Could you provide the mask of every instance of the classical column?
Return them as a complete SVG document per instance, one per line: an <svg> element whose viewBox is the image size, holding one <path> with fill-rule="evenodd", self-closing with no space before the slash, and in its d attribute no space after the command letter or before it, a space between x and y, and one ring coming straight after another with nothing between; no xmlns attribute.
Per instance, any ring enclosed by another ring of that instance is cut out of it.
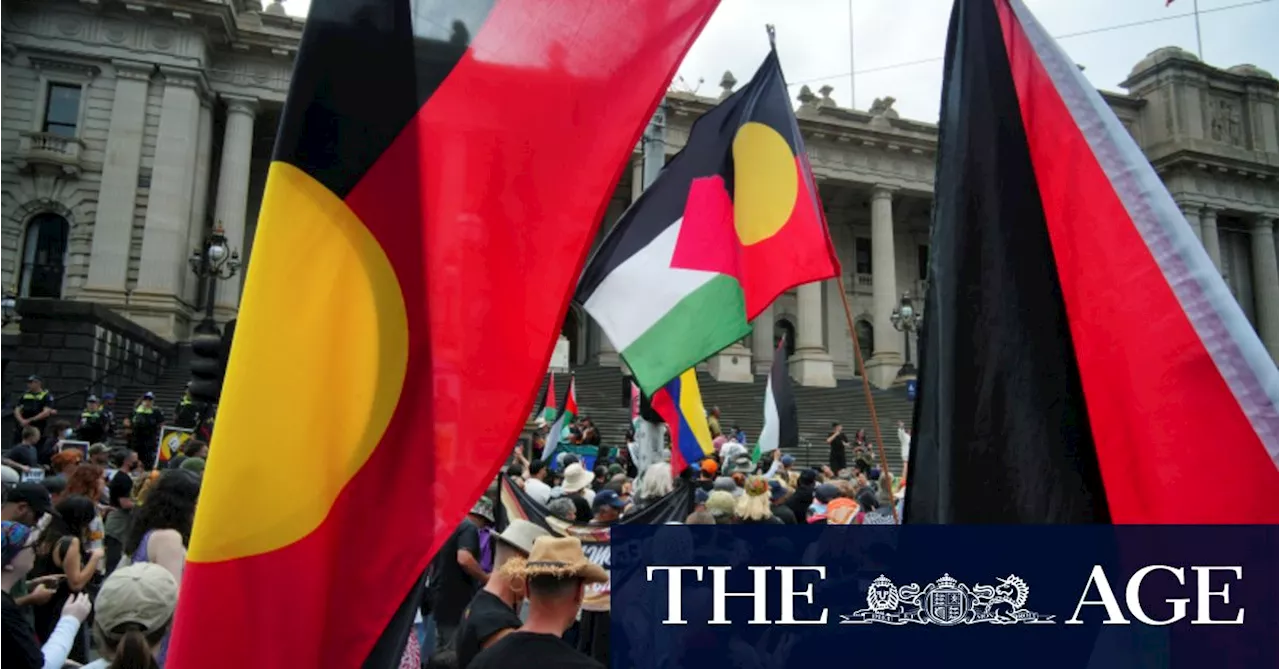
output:
<svg viewBox="0 0 1280 669"><path fill-rule="evenodd" d="M1187 202L1178 202L1178 207L1183 213L1197 239L1203 241L1202 228L1200 214L1200 206L1196 204Z"/></svg>
<svg viewBox="0 0 1280 669"><path fill-rule="evenodd" d="M902 337L894 328L890 316L901 299L897 284L892 207L893 189L877 185L872 191L871 202L873 320L875 351L866 364L871 383L883 389L892 384L902 365Z"/></svg>
<svg viewBox="0 0 1280 669"><path fill-rule="evenodd" d="M824 312L821 281L800 286L796 289L798 318L796 340L796 352L791 359L791 374L801 385L825 387L835 387L833 362L830 355L823 347L823 316Z"/></svg>
<svg viewBox="0 0 1280 669"><path fill-rule="evenodd" d="M207 224L208 193L211 165L213 122L212 100L207 96L201 98L201 106L195 163L195 171L191 201L191 210L186 249L189 255L193 250L201 248L208 233ZM200 300L197 294L200 283L198 277L189 271L184 273L184 298L190 305L199 306Z"/></svg>
<svg viewBox="0 0 1280 669"><path fill-rule="evenodd" d="M165 83L145 221L142 255L137 284L131 300L130 311L134 318L162 336L172 339L178 336L177 319L181 308L182 273L188 270L186 245L191 215L191 195L194 183L200 112L199 88L203 86L202 76L198 71L161 66Z"/></svg>
<svg viewBox="0 0 1280 669"><path fill-rule="evenodd" d="M753 370L755 374L768 374L772 365L774 354L774 343L773 339L774 327L773 305L771 304L752 322L752 344Z"/></svg>
<svg viewBox="0 0 1280 669"><path fill-rule="evenodd" d="M1272 228L1273 218L1261 216L1252 221L1251 232L1251 255L1253 275L1253 291L1255 299L1255 318L1259 335L1274 361L1278 356L1278 340L1280 336L1280 278L1277 267L1276 242Z"/></svg>
<svg viewBox="0 0 1280 669"><path fill-rule="evenodd" d="M257 103L257 99L235 96L223 96L228 104L215 206L215 224L221 224L231 249L243 253L250 177L253 134ZM228 280L219 282L215 305L219 313L219 320L231 319L238 310L243 270Z"/></svg>
<svg viewBox="0 0 1280 669"><path fill-rule="evenodd" d="M123 61L113 61L116 84L93 231L89 272L82 298L94 301L122 302L126 286L142 149L149 81L156 68L152 65Z"/></svg>
<svg viewBox="0 0 1280 669"><path fill-rule="evenodd" d="M1220 245L1217 222L1217 210L1206 207L1201 213L1202 242L1215 267L1221 272L1222 268Z"/></svg>

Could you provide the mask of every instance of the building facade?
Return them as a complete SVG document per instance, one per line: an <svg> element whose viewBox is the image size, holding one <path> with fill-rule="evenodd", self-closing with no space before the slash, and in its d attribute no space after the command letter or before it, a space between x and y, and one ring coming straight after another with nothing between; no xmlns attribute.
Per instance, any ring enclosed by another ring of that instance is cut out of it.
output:
<svg viewBox="0 0 1280 669"><path fill-rule="evenodd" d="M280 3L243 0L16 0L3 5L3 126L0 130L3 285L12 295L91 302L109 307L169 341L188 339L207 302L205 287L189 267L189 257L218 226L245 262L250 261L266 172L303 21L286 15ZM916 342L894 328L893 310L905 300L923 307L937 134L936 125L899 118L889 97L862 111L837 107L827 87L816 93L800 88L797 112L845 276L841 280L803 286L783 296L758 319L752 335L706 363L720 380L748 381L770 365L778 335L786 333L793 373L802 384L828 386L855 375L854 355L839 291L846 290L870 379L881 388L893 384ZM1134 66L1123 93L1103 94L1157 169L1274 357L1277 345L1277 80L1250 64L1216 69L1173 47L1157 50ZM617 353L576 304L563 326L573 363L619 364ZM674 91L666 97L666 152L670 157L684 145L692 121L718 100ZM639 152L625 171L601 227L603 235L641 189ZM219 322L235 317L242 284L240 275L219 284L212 303ZM726 72L721 98L737 83Z"/></svg>

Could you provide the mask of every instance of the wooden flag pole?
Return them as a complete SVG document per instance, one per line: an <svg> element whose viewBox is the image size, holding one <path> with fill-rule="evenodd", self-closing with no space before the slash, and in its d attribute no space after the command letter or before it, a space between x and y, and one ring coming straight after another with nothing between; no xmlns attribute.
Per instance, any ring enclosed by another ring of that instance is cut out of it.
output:
<svg viewBox="0 0 1280 669"><path fill-rule="evenodd" d="M857 370L862 379L865 398L869 409L874 434L878 449L878 453L882 472L882 480L887 474L892 480L893 474L889 466L868 377L866 371L863 357L857 337L850 305L841 274L836 279L846 318L848 332L852 342L857 366ZM896 501L896 492L891 484L889 492L890 506L895 524L900 524Z"/></svg>

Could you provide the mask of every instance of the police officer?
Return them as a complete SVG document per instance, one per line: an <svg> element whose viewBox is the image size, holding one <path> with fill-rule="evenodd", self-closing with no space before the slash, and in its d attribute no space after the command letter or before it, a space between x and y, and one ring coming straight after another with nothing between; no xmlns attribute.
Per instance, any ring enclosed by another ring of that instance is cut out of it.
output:
<svg viewBox="0 0 1280 669"><path fill-rule="evenodd" d="M180 428L195 429L200 423L206 412L207 407L206 403L194 401L190 393L190 382L175 412L175 425Z"/></svg>
<svg viewBox="0 0 1280 669"><path fill-rule="evenodd" d="M107 392L102 395L102 400L100 404L100 411L104 418L108 438L115 434L117 426L114 411L115 394L112 392Z"/></svg>
<svg viewBox="0 0 1280 669"><path fill-rule="evenodd" d="M77 429L77 439L93 444L104 441L108 435L108 427L107 418L101 410L98 397L94 395L89 395L86 401L86 408L82 411Z"/></svg>
<svg viewBox="0 0 1280 669"><path fill-rule="evenodd" d="M27 378L28 386L27 391L22 395L18 404L15 408L13 414L17 422L17 427L13 443L20 442L23 428L30 426L38 429L44 435L47 425L48 418L56 413L54 406L54 399L50 392L42 388L42 378L33 374Z"/></svg>
<svg viewBox="0 0 1280 669"><path fill-rule="evenodd" d="M160 430L164 423L164 415L162 410L154 406L154 394L148 390L143 396L131 417L125 419L125 426L131 428L130 445L137 453L145 469L151 470L155 465L159 446Z"/></svg>

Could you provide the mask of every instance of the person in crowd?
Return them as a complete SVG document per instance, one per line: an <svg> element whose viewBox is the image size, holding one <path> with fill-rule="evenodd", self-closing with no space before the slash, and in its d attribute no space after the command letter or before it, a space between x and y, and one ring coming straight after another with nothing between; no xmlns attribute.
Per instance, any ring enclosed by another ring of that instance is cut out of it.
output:
<svg viewBox="0 0 1280 669"><path fill-rule="evenodd" d="M67 478L67 485L65 494L69 496L83 496L98 504L103 501L107 483L104 474L104 469L100 466L88 463L82 463L75 468ZM105 527L100 514L95 514L89 526L88 550L93 551L104 549Z"/></svg>
<svg viewBox="0 0 1280 669"><path fill-rule="evenodd" d="M609 577L603 568L588 561L577 538L546 537L536 538L527 561L522 565L513 565L505 572L509 576L524 580L530 603L529 617L523 625L480 652L468 666L472 669L495 669L519 666L541 667L563 669L604 669L603 664L579 652L560 637L574 623L584 598L585 584L607 582Z"/></svg>
<svg viewBox="0 0 1280 669"><path fill-rule="evenodd" d="M579 421L579 427L582 437L581 442L583 445L596 446L600 446L601 442L601 438L599 432L594 423L589 417L585 416Z"/></svg>
<svg viewBox="0 0 1280 669"><path fill-rule="evenodd" d="M17 522L33 528L39 526L43 517L53 512L53 504L50 492L42 484L34 482L20 482L7 492L0 508L0 517L5 521Z"/></svg>
<svg viewBox="0 0 1280 669"><path fill-rule="evenodd" d="M134 484L133 476L139 471L140 462L136 453L129 449L121 447L113 450L110 456L111 467L115 470L108 480L107 491L107 504L109 508L104 519L105 570L108 575L115 569L124 553L124 547L134 508L134 502L132 495Z"/></svg>
<svg viewBox="0 0 1280 669"><path fill-rule="evenodd" d="M11 467L20 472L24 473L39 467L39 460L38 445L41 439L41 430L35 427L27 426L20 429L20 441L6 452L3 457L4 465Z"/></svg>
<svg viewBox="0 0 1280 669"><path fill-rule="evenodd" d="M36 532L29 526L11 521L4 521L0 530L2 537L2 569L0 573L2 640L0 644L0 664L7 669L61 669L64 665L82 624L92 610L88 595L80 594L68 598L60 609L56 625L42 647L30 619L23 613L22 606L12 594L16 585L26 583L26 577L35 565Z"/></svg>
<svg viewBox="0 0 1280 669"><path fill-rule="evenodd" d="M7 465L0 465L0 485L4 486L0 490L6 492L13 486L21 481L21 476L16 469Z"/></svg>
<svg viewBox="0 0 1280 669"><path fill-rule="evenodd" d="M13 415L17 423L17 428L13 441L15 443L22 440L22 430L27 427L37 428L42 434L46 432L47 420L57 412L54 406L54 399L51 393L43 388L42 379L37 375L32 374L27 378L27 390L19 399L13 411Z"/></svg>
<svg viewBox="0 0 1280 669"><path fill-rule="evenodd" d="M709 492L698 487L694 492L694 505L692 511L697 511L706 510L706 503L709 497Z"/></svg>
<svg viewBox="0 0 1280 669"><path fill-rule="evenodd" d="M69 448L54 455L51 461L51 467L54 475L68 478L71 474L81 463L85 454L76 448Z"/></svg>
<svg viewBox="0 0 1280 669"><path fill-rule="evenodd" d="M66 478L59 475L57 476L47 476L39 482L49 493L55 507L63 501L67 497L66 492ZM42 522L47 523L51 516L46 516ZM38 529L44 529L42 524Z"/></svg>
<svg viewBox="0 0 1280 669"><path fill-rule="evenodd" d="M561 496L550 500L547 505L548 510L552 516L569 523L576 522L577 517L576 512L576 506L571 498Z"/></svg>
<svg viewBox="0 0 1280 669"><path fill-rule="evenodd" d="M588 487L593 477L592 473L584 469L580 463L574 462L564 467L564 481L561 487L564 494L575 504L575 517L586 520L593 516L590 501L594 494Z"/></svg>
<svg viewBox="0 0 1280 669"><path fill-rule="evenodd" d="M160 408L155 406L153 392L147 391L143 395L139 403L130 417L125 419L125 426L131 429L130 445L138 453L145 469L151 469L155 467L161 429L165 422L164 412Z"/></svg>
<svg viewBox="0 0 1280 669"><path fill-rule="evenodd" d="M117 427L114 409L115 401L115 393L111 392L105 392L102 396L100 406L100 410L104 417L107 429L107 433L109 436L114 434Z"/></svg>
<svg viewBox="0 0 1280 669"><path fill-rule="evenodd" d="M717 524L731 524L733 519L735 506L735 498L731 493L721 490L716 490L709 494L706 505L706 509L713 517Z"/></svg>
<svg viewBox="0 0 1280 669"><path fill-rule="evenodd" d="M710 434L714 437L721 436L723 435L720 423L720 410L718 406L713 406L708 412L708 416L707 421Z"/></svg>
<svg viewBox="0 0 1280 669"><path fill-rule="evenodd" d="M740 426L736 424L732 426L732 438L739 443L743 444L747 444L747 437L745 432Z"/></svg>
<svg viewBox="0 0 1280 669"><path fill-rule="evenodd" d="M806 516L808 522L815 522L815 518L819 521L825 521L826 508L830 501L840 496L840 489L833 483L824 483L815 487L814 492L814 499L807 509Z"/></svg>
<svg viewBox="0 0 1280 669"><path fill-rule="evenodd" d="M735 522L739 524L783 524L783 521L779 519L773 514L770 503L770 491L768 481L763 476L751 476L744 485L744 494L736 500L734 514Z"/></svg>
<svg viewBox="0 0 1280 669"><path fill-rule="evenodd" d="M206 465L206 459L199 457L189 457L181 463L179 469L181 470L191 472L198 476L202 476Z"/></svg>
<svg viewBox="0 0 1280 669"><path fill-rule="evenodd" d="M674 483L671 466L669 462L659 462L649 466L640 480L635 507L635 511L643 510L673 491Z"/></svg>
<svg viewBox="0 0 1280 669"><path fill-rule="evenodd" d="M92 627L96 646L103 657L84 666L84 669L151 669L162 666L164 645L171 627L178 596L178 583L169 570L151 563L136 563L116 570L104 583L95 603L95 616Z"/></svg>
<svg viewBox="0 0 1280 669"><path fill-rule="evenodd" d="M685 521L685 525L716 525L716 519L709 511L703 510L691 512Z"/></svg>
<svg viewBox="0 0 1280 669"><path fill-rule="evenodd" d="M46 466L51 465L53 457L62 450L62 441L73 437L70 422L55 415L48 420L45 428L41 428L41 441L36 445L40 464Z"/></svg>
<svg viewBox="0 0 1280 669"><path fill-rule="evenodd" d="M169 469L177 469L181 468L183 461L189 458L207 458L208 452L208 444L204 440L196 438L192 438L184 442L180 449L179 453L173 456L169 461L167 465Z"/></svg>
<svg viewBox="0 0 1280 669"><path fill-rule="evenodd" d="M161 472L146 496L133 511L130 525L123 548L129 563L149 562L165 568L180 582L184 567L200 485L199 478L185 470Z"/></svg>
<svg viewBox="0 0 1280 669"><path fill-rule="evenodd" d="M549 472L546 461L540 460L533 460L528 464L524 490L533 500L543 505L547 505L551 495L551 489L545 481Z"/></svg>
<svg viewBox="0 0 1280 669"><path fill-rule="evenodd" d="M589 524L596 527L613 525L619 520L623 511L626 507L626 502L615 491L605 489L597 493L592 501L593 517Z"/></svg>
<svg viewBox="0 0 1280 669"><path fill-rule="evenodd" d="M473 598L464 612L456 634L455 645L459 667L465 669L479 652L493 644L521 625L521 621L517 613L525 595L523 585L519 580L503 575L518 566L514 561L522 561L527 558L536 539L549 534L546 530L526 520L516 519L500 534L495 535L495 574Z"/></svg>
<svg viewBox="0 0 1280 669"><path fill-rule="evenodd" d="M492 502L487 498L480 498L438 552L431 566L432 577L428 584L437 636L436 650L452 649L456 632L465 609L479 588L487 584L490 576L481 567L480 529L493 524Z"/></svg>
<svg viewBox="0 0 1280 669"><path fill-rule="evenodd" d="M90 445L88 451L89 463L102 467L105 472L110 465L110 449L105 443L97 442Z"/></svg>
<svg viewBox="0 0 1280 669"><path fill-rule="evenodd" d="M798 483L799 475L799 471L794 468L795 460L794 456L788 454L784 454L779 457L780 470L776 472L775 476L777 476L785 483L788 488L794 488Z"/></svg>
<svg viewBox="0 0 1280 669"><path fill-rule="evenodd" d="M593 490L598 491L602 489L609 479L609 470L607 465L602 464L597 464L593 469L593 480L591 486ZM598 463L601 461L597 459Z"/></svg>
<svg viewBox="0 0 1280 669"><path fill-rule="evenodd" d="M791 492L787 485L780 480L774 479L769 481L771 512L776 517L784 524L788 524L793 525L799 523L793 511L787 503Z"/></svg>
<svg viewBox="0 0 1280 669"><path fill-rule="evenodd" d="M829 457L829 462L831 470L837 474L848 467L846 456L846 451L849 441L847 435L844 434L842 425L838 422L834 422L830 433L826 440L830 448Z"/></svg>
<svg viewBox="0 0 1280 669"><path fill-rule="evenodd" d="M90 525L97 516L96 504L86 496L69 496L56 506L47 527L41 533L35 549L35 562L32 572L35 576L62 575L55 593L45 604L34 607L35 625L39 638L48 639L53 633L61 616L63 606L74 594L84 592L90 585L97 573L98 564L104 555L101 549L93 551L88 549ZM71 659L82 663L87 661L87 639L78 636L70 652Z"/></svg>
<svg viewBox="0 0 1280 669"><path fill-rule="evenodd" d="M859 503L847 497L838 497L827 504L826 508L825 519L826 524L831 525L844 525L857 524L859 511Z"/></svg>
<svg viewBox="0 0 1280 669"><path fill-rule="evenodd" d="M909 455L912 436L910 430L906 429L904 421L898 421L897 428L897 432L900 448L900 453L903 466L903 478L906 479L909 460Z"/></svg>
<svg viewBox="0 0 1280 669"><path fill-rule="evenodd" d="M90 394L86 400L86 405L79 418L79 422L76 428L76 435L77 439L91 443L101 442L108 438L106 417L102 414L98 396Z"/></svg>
<svg viewBox="0 0 1280 669"><path fill-rule="evenodd" d="M712 492L724 492L729 494L736 498L742 494L741 490L737 485L733 478L728 476L720 476L713 483Z"/></svg>
<svg viewBox="0 0 1280 669"><path fill-rule="evenodd" d="M190 395L190 383L188 383L183 395L175 411L174 422L176 427L194 430L199 424L205 409L204 403L198 402Z"/></svg>
<svg viewBox="0 0 1280 669"><path fill-rule="evenodd" d="M699 469L698 478L696 482L697 487L708 492L712 490L719 468L718 462L712 458L706 458L700 462Z"/></svg>

